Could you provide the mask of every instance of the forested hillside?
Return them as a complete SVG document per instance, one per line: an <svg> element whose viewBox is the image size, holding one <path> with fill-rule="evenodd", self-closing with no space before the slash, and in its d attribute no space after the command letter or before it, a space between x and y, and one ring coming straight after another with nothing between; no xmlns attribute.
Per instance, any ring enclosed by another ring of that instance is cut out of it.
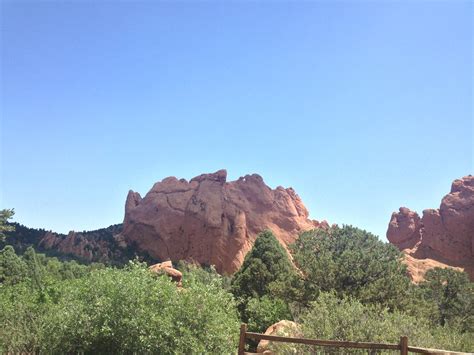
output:
<svg viewBox="0 0 474 355"><path fill-rule="evenodd" d="M85 263L100 262L107 265L123 265L138 255L143 260L151 262L158 260L151 257L146 252L140 251L134 244L120 245L115 236L122 231L122 224L112 225L106 228L89 231L76 232L72 231L68 234L57 233L43 229L31 228L18 223L7 223L10 229L6 231L4 241L0 240L0 248L10 245L14 247L17 253L21 254L25 252L28 247L32 247L48 256L59 258L61 260L75 260Z"/></svg>

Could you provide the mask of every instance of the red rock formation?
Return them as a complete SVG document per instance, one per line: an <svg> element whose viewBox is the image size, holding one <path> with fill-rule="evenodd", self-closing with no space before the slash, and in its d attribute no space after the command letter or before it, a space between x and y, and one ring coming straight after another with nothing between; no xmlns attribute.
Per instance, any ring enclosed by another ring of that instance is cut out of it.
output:
<svg viewBox="0 0 474 355"><path fill-rule="evenodd" d="M39 245L46 249L56 249L61 251L62 253L74 255L88 261L92 260L93 256L92 249L87 247L87 241L81 235L71 231L68 235L62 238L56 233L52 232L47 232L42 239Z"/></svg>
<svg viewBox="0 0 474 355"><path fill-rule="evenodd" d="M453 182L450 193L443 198L439 209L424 209L422 218L415 212L403 207L397 213L393 213L387 232L387 237L390 242L396 245L410 257L405 260L409 267L410 273L415 281L420 281L424 273L430 268L436 266L451 266L461 268L470 274L471 279L474 279L474 176L469 175Z"/></svg>
<svg viewBox="0 0 474 355"><path fill-rule="evenodd" d="M418 283L424 281L424 277L426 272L431 269L436 267L439 268L450 268L454 269L458 271L464 271L465 269L461 267L456 267L448 265L445 263L440 262L433 259L427 258L422 258L418 259L414 257L407 253L405 254L403 262L407 265L407 269L408 273L413 281L413 282Z"/></svg>
<svg viewBox="0 0 474 355"><path fill-rule="evenodd" d="M55 233L50 231L45 233L41 238L38 244L39 248L46 250L54 249L60 253L77 257L85 261L91 261L108 262L111 260L118 259L122 253L122 249L115 245L115 241L112 236L121 232L121 225L112 225L110 227L88 232L78 232L70 231L67 235Z"/></svg>
<svg viewBox="0 0 474 355"><path fill-rule="evenodd" d="M284 246L294 241L300 232L321 226L318 222L308 219L308 213L301 200L293 189L280 187L273 189L269 188L258 174L248 175L231 182L226 182L227 171L221 170L211 174L203 174L188 181L169 177L155 184L142 200L137 192L130 191L127 198L122 236L126 243L133 244L153 257L162 260L186 260L215 266L219 272L229 274L238 270L246 254L251 248L258 233L269 228ZM323 228L328 223L321 223Z"/></svg>

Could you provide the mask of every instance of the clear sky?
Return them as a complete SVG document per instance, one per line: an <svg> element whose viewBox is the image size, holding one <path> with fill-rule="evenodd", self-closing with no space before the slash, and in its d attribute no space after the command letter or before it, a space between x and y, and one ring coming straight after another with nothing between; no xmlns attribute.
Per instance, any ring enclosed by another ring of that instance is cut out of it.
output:
<svg viewBox="0 0 474 355"><path fill-rule="evenodd" d="M125 199L130 188L144 195L155 182L171 175L188 179L198 174L227 168L229 180L250 173L259 173L271 187L292 186L301 197L315 219L360 226L384 238L391 213L404 205L420 212L426 208L437 208L453 180L473 172L473 4L469 1L376 1L217 2L9 1L1 0L1 181L0 208L16 208L15 220L27 225L63 232L103 227L122 221Z"/></svg>

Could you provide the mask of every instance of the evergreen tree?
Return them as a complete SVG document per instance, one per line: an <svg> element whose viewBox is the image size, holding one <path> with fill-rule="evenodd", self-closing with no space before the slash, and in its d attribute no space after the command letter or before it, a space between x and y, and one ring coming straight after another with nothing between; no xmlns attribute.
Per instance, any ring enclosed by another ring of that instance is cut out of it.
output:
<svg viewBox="0 0 474 355"><path fill-rule="evenodd" d="M263 232L258 236L252 249L246 256L240 270L235 274L231 284L232 292L237 298L248 299L254 297L261 297L270 293L271 288L276 283L283 281L285 277L294 272L293 267L290 262L287 253L274 236L269 230Z"/></svg>
<svg viewBox="0 0 474 355"><path fill-rule="evenodd" d="M5 237L5 232L13 231L14 227L8 224L8 220L13 217L14 213L14 209L2 209L4 210L0 210L0 242L4 240L6 236Z"/></svg>
<svg viewBox="0 0 474 355"><path fill-rule="evenodd" d="M448 268L435 268L428 271L425 276L425 281L419 285L424 292L424 296L426 300L435 304L437 308L436 321L441 325L458 326L462 332L474 332L474 283L470 282L467 274Z"/></svg>
<svg viewBox="0 0 474 355"><path fill-rule="evenodd" d="M350 226L339 227L335 226L327 230L319 229L302 234L291 247L295 262L303 274L303 303L307 305L317 298L319 291L335 291L339 297L348 296L355 297L366 304L372 303L384 305L392 309L403 309L407 307L407 297L410 287L410 281L406 274L406 267L400 262L401 256L400 252L392 245L379 241L377 237L363 230Z"/></svg>
<svg viewBox="0 0 474 355"><path fill-rule="evenodd" d="M7 245L4 249L0 251L0 284L9 285L15 284L21 282L26 278L28 273L28 269L26 264L21 257L16 254L14 248L11 246Z"/></svg>
<svg viewBox="0 0 474 355"><path fill-rule="evenodd" d="M44 267L39 263L36 252L32 247L28 247L23 255L23 259L27 265L28 273L33 284L37 288L41 290L43 287L43 271Z"/></svg>
<svg viewBox="0 0 474 355"><path fill-rule="evenodd" d="M294 267L290 261L287 253L270 231L264 231L258 236L252 249L246 256L240 270L235 274L231 284L231 290L238 301L238 307L243 321L249 323L249 329L253 331L265 331L268 326L282 319L287 319L291 317L288 306L287 300L282 298L283 293L282 291L288 283L288 280L295 278L296 273Z"/></svg>

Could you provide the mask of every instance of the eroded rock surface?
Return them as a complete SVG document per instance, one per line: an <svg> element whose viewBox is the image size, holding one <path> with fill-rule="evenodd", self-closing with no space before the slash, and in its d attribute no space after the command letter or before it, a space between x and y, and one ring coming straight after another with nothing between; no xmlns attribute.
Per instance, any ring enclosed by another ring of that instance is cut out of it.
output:
<svg viewBox="0 0 474 355"><path fill-rule="evenodd" d="M133 244L159 260L187 260L206 265L214 265L219 272L229 274L235 272L241 265L246 254L252 246L257 235L265 229L270 229L285 247L294 241L300 232L318 227L327 227L326 221L321 223L308 219L308 212L299 197L292 188L284 188L280 186L275 189L268 187L260 176L256 174L243 176L236 181L227 182L227 171L221 170L214 173L197 176L189 181L170 177L156 183L143 199L137 192L130 191L127 198L122 236L124 241L129 244Z"/></svg>
<svg viewBox="0 0 474 355"><path fill-rule="evenodd" d="M463 269L474 279L474 176L470 175L453 181L450 193L443 198L439 209L425 209L421 218L418 214L404 207L393 213L388 227L387 236L388 240L409 256L405 260L409 268L410 273L414 281L421 281L425 272L432 267L452 266Z"/></svg>
<svg viewBox="0 0 474 355"><path fill-rule="evenodd" d="M70 231L67 235L56 233L49 231L45 232L38 244L39 250L56 250L62 254L74 256L85 261L92 262L90 261L105 262L116 261L124 258L124 248L119 248L113 236L121 232L123 225L112 225L110 227L88 232L80 232Z"/></svg>

